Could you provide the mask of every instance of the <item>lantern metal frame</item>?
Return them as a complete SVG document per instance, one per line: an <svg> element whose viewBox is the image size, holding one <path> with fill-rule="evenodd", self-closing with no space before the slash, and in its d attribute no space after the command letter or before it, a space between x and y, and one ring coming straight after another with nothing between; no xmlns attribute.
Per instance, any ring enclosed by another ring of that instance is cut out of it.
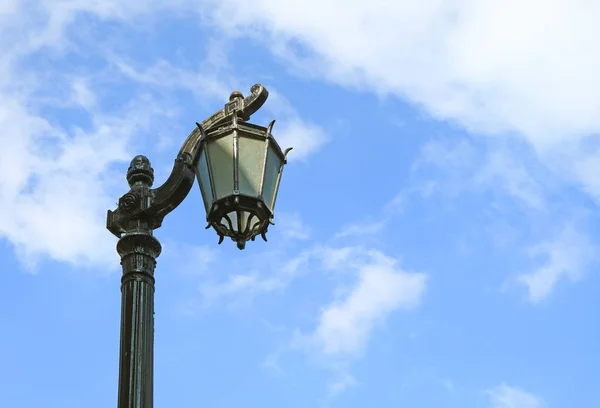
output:
<svg viewBox="0 0 600 408"><path fill-rule="evenodd" d="M199 146L198 157L195 164L196 176L203 198L207 215L207 229L212 226L219 236L219 244L223 243L224 237L230 237L237 245L239 249L244 249L246 241L253 240L259 235L267 242L266 235L269 225L273 225L274 207L284 166L287 162L286 157L291 148L283 152L272 134L274 119L266 128L243 121L237 115L233 115L230 119L209 133L204 132L201 125L197 123L198 128L202 135L198 142ZM240 150L240 140L244 138L264 142L264 151L260 173L254 176L261 176L257 194L253 195L242 192L240 186L240 156L244 154ZM210 150L207 144L214 143L217 139L230 137L232 145L232 188L230 193L222 197L218 197L215 185L214 167L212 166ZM272 196L269 203L265 202L264 196L268 162L273 159L274 154L279 164L274 185L269 192ZM200 157L203 152L205 156L207 177L203 178L200 173Z"/></svg>

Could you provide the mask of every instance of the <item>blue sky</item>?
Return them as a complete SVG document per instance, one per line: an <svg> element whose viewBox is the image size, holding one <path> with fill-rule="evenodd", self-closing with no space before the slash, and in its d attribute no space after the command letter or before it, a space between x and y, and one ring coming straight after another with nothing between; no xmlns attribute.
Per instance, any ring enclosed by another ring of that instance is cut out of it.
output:
<svg viewBox="0 0 600 408"><path fill-rule="evenodd" d="M191 407L308 407L589 408L600 405L600 345L598 268L600 177L599 52L596 45L600 5L587 1L436 1L228 0L216 1L12 0L0 3L0 262L3 278L0 287L0 391L3 408L90 408L116 405L121 273L114 238L105 228L105 214L128 189L124 173L136 153L150 157L158 186L167 178L178 149L195 124L222 107L235 88L247 94L254 83L265 84L271 97L251 121L264 125L276 118L274 134L283 147L294 146L284 173L269 242L253 241L241 252L229 240L218 246L215 231L204 229L204 210L197 186L155 233L163 247L156 271L155 406Z"/></svg>

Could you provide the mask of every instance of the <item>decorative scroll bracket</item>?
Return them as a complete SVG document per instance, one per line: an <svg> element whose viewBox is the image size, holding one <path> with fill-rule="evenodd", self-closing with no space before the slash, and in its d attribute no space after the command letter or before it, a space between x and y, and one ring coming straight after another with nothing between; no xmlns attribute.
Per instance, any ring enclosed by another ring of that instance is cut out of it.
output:
<svg viewBox="0 0 600 408"><path fill-rule="evenodd" d="M251 93L248 97L244 98L240 92L233 92L228 103L223 108L206 119L195 128L184 142L179 153L189 153L194 161L197 157L199 146L199 140L203 137L202 130L207 133L228 120L231 116L236 115L244 121L248 121L253 114L265 103L269 95L267 90L262 84L255 84L251 89Z"/></svg>

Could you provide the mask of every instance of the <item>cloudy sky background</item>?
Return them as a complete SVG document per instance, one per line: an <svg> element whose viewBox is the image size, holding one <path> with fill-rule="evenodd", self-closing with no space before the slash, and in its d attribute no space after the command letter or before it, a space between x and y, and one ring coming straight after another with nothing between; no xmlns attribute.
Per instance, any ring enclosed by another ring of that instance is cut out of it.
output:
<svg viewBox="0 0 600 408"><path fill-rule="evenodd" d="M156 233L163 246L156 273L155 405L189 407L307 407L590 408L600 406L599 259L600 133L600 1L464 0L281 1L105 0L0 1L0 266L0 390L3 408L96 408L116 405L120 294L116 239L105 228L105 213L127 189L125 170L135 154L146 154L154 166L157 186L165 180L183 140L198 122L222 107L233 89L248 93L252 83L262 83L271 91L268 102L252 119L261 125L277 118L274 134L283 147L294 146L284 175L269 243L253 242L242 253L228 240L218 247L216 233L204 230L203 206L197 186Z"/></svg>

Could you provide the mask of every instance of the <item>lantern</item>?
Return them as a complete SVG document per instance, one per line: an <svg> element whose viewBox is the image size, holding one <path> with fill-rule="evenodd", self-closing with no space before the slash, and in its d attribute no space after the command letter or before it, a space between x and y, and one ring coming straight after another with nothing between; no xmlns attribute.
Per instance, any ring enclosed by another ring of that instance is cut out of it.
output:
<svg viewBox="0 0 600 408"><path fill-rule="evenodd" d="M213 227L219 236L219 245L226 236L236 242L239 249L244 249L245 243L260 234L265 241L269 224L273 224L274 208L282 172L286 157L291 148L283 152L271 133L275 120L271 122L267 128L246 122L235 113L230 118L204 133L203 129L198 125L202 134L199 143L198 155L194 167L207 215L208 228Z"/></svg>

